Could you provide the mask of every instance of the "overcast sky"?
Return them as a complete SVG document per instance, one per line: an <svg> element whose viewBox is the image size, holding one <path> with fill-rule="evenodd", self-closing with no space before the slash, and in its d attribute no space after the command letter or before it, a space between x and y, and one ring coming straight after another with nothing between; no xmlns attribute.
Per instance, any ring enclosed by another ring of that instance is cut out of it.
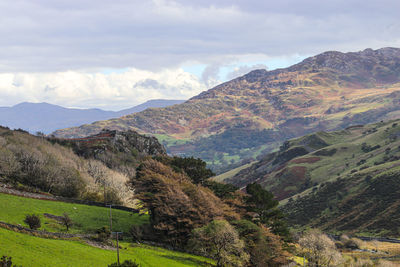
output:
<svg viewBox="0 0 400 267"><path fill-rule="evenodd" d="M286 0L274 1L252 0L192 0L178 1L155 0L1 0L0 8L0 106L9 106L23 101L40 102L44 101L70 107L97 107L114 110L133 106L149 99L159 98L174 99L186 99L221 82L234 78L256 68L272 69L291 65L307 57L327 50L358 51L368 47L376 49L387 46L400 47L400 22L399 18L400 0Z"/></svg>

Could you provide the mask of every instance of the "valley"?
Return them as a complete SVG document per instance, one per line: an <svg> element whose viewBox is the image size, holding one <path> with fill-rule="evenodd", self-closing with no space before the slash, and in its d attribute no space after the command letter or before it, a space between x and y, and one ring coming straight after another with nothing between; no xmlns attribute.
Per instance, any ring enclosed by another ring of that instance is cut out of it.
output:
<svg viewBox="0 0 400 267"><path fill-rule="evenodd" d="M166 147L170 154L201 157L216 173L221 173L266 153L273 151L285 140L321 130L340 130L352 125L369 123L398 118L400 114L400 68L398 64L400 60L400 48L383 48L376 50L368 49L358 52L344 53L332 51L316 55L290 67L271 71L255 70L245 75L219 85L192 98L184 103L170 107L147 110L120 118L83 125L79 127L57 130L53 134L58 137L68 138L85 136L97 133L103 129L127 130L132 129L144 134L157 136Z"/></svg>
<svg viewBox="0 0 400 267"><path fill-rule="evenodd" d="M35 136L21 129L0 128L0 184L5 192L20 192L22 196L0 193L0 233L6 247L0 247L0 254L14 258L13 263L34 266L62 266L70 257L72 266L86 266L95 264L114 266L116 244L109 230L111 226L108 205L112 204L112 229L124 232L120 245L121 261L134 260L141 266L231 266L280 266L305 263L305 259L312 261L310 242L323 241L324 254L333 256L324 259L336 266L356 266L359 259L379 267L398 260L397 247L388 249L385 244L377 245L376 241L362 242L355 237L399 237L400 119L400 48L384 48L346 53L331 51L312 57L290 67L271 71L256 70L206 91L183 103L161 108L151 108L121 117L72 128L60 129L47 136L42 134ZM42 224L34 229L28 222L27 215L35 215ZM28 251L31 246L37 248L32 253ZM55 254L45 258L45 253ZM36 195L39 199L27 198ZM73 257L78 252L82 257Z"/></svg>

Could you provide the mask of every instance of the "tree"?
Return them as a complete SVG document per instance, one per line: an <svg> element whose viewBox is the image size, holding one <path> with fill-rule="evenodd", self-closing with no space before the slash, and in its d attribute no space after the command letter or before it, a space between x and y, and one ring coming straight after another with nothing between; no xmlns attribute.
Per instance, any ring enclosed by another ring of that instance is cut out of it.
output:
<svg viewBox="0 0 400 267"><path fill-rule="evenodd" d="M155 233L153 236L159 242L166 242L173 246L184 248L193 229L201 227L212 221L216 217L221 217L228 208L225 204L208 189L201 186L193 184L191 180L183 173L173 171L171 167L165 165L158 161L148 159L141 164L138 168L136 178L131 180L132 187L135 191L137 198L141 200L149 212L151 225Z"/></svg>
<svg viewBox="0 0 400 267"><path fill-rule="evenodd" d="M157 160L163 163L172 167L175 171L180 172L184 172L191 179L193 183L197 184L201 184L209 178L215 175L211 170L207 168L206 163L202 159L198 158L191 157L183 158L175 156L173 158L167 157L158 157Z"/></svg>
<svg viewBox="0 0 400 267"><path fill-rule="evenodd" d="M61 215L61 222L66 228L67 232L68 232L70 227L73 225L73 221L72 220L68 215L67 213L64 213L62 217Z"/></svg>
<svg viewBox="0 0 400 267"><path fill-rule="evenodd" d="M267 228L262 225L257 225L251 221L245 220L239 220L237 221L231 221L232 224L238 232L241 239L245 241L246 247L246 251L250 256L250 266L258 267L271 266L282 266L288 263L288 257L291 255L282 249L282 242L280 237L274 234Z"/></svg>
<svg viewBox="0 0 400 267"><path fill-rule="evenodd" d="M249 211L256 212L259 216L261 222L266 225L271 227L272 232L283 237L287 241L291 241L291 236L282 212L278 208L279 201L275 199L273 193L263 189L261 185L256 183L246 185L246 190L249 195L246 201Z"/></svg>
<svg viewBox="0 0 400 267"><path fill-rule="evenodd" d="M93 160L90 160L88 164L88 172L94 179L96 184L100 184L103 188L103 200L105 204L106 202L107 196L106 191L106 187L110 185L109 184L107 180L107 169L101 162Z"/></svg>
<svg viewBox="0 0 400 267"><path fill-rule="evenodd" d="M239 239L239 236L236 230L225 220L215 220L203 227L195 229L193 233L193 237L191 240L191 245L195 251L201 252L214 258L217 262L218 267L227 265L232 266L243 266L249 261L249 255L244 251L245 245L243 241Z"/></svg>
<svg viewBox="0 0 400 267"><path fill-rule="evenodd" d="M299 244L301 248L303 254L309 262L309 266L338 266L342 259L341 254L337 250L335 244L327 235L323 234L320 230L316 229L312 229L304 234L299 240Z"/></svg>
<svg viewBox="0 0 400 267"><path fill-rule="evenodd" d="M210 180L208 180L204 182L203 185L213 191L214 194L221 199L230 198L234 197L233 195L234 191L235 193L238 189L239 188L231 184L225 184Z"/></svg>
<svg viewBox="0 0 400 267"><path fill-rule="evenodd" d="M40 218L38 215L32 214L30 215L26 215L24 222L30 227L30 229L36 230L37 229L41 227L41 223Z"/></svg>

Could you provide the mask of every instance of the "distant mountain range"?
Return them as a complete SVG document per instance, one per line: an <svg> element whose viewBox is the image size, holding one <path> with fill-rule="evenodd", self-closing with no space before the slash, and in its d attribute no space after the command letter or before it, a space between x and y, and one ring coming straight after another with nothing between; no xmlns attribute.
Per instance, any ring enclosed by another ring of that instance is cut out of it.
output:
<svg viewBox="0 0 400 267"><path fill-rule="evenodd" d="M21 128L32 133L41 132L48 134L58 129L77 126L102 120L107 120L112 118L116 118L145 110L149 108L160 108L182 103L185 100L151 100L131 108L118 111L107 111L99 109L80 109L66 108L56 105L45 103L32 103L24 102L11 107L0 107L0 125L15 129Z"/></svg>
<svg viewBox="0 0 400 267"><path fill-rule="evenodd" d="M54 135L62 137L78 137L94 134L105 128L120 130L134 129L142 133L155 135L167 147L167 151L174 154L199 157L203 159L217 172L222 172L222 166L239 163L249 157L253 158L275 150L285 140L321 130L334 130L343 129L354 124L362 124L391 119L400 118L400 48L383 48L376 50L368 49L358 52L345 53L330 51L308 58L297 64L287 68L268 71L262 69L253 71L243 76L217 86L181 104L170 107L147 110L119 118L56 131Z"/></svg>

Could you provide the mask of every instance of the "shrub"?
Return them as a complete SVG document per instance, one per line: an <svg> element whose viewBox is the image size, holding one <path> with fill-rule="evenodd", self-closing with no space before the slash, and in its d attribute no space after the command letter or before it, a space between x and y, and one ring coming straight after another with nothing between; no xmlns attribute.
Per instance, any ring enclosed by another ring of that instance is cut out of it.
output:
<svg viewBox="0 0 400 267"><path fill-rule="evenodd" d="M94 239L97 241L102 242L106 242L109 238L111 234L110 230L106 227L102 227L96 230L96 237Z"/></svg>
<svg viewBox="0 0 400 267"><path fill-rule="evenodd" d="M30 229L36 230L37 229L41 227L41 221L39 216L34 214L30 214L32 215L26 215L24 222L30 227Z"/></svg>
<svg viewBox="0 0 400 267"><path fill-rule="evenodd" d="M134 262L130 260L126 260L120 264L117 263L117 262L110 265L107 266L109 267L140 267L140 265L135 262Z"/></svg>
<svg viewBox="0 0 400 267"><path fill-rule="evenodd" d="M142 240L143 234L144 234L143 231L144 230L142 226L137 225L133 225L129 230L129 234L130 234L133 240L134 241L138 241L138 242Z"/></svg>
<svg viewBox="0 0 400 267"><path fill-rule="evenodd" d="M0 267L12 267L12 258L7 256L2 256L0 260Z"/></svg>

